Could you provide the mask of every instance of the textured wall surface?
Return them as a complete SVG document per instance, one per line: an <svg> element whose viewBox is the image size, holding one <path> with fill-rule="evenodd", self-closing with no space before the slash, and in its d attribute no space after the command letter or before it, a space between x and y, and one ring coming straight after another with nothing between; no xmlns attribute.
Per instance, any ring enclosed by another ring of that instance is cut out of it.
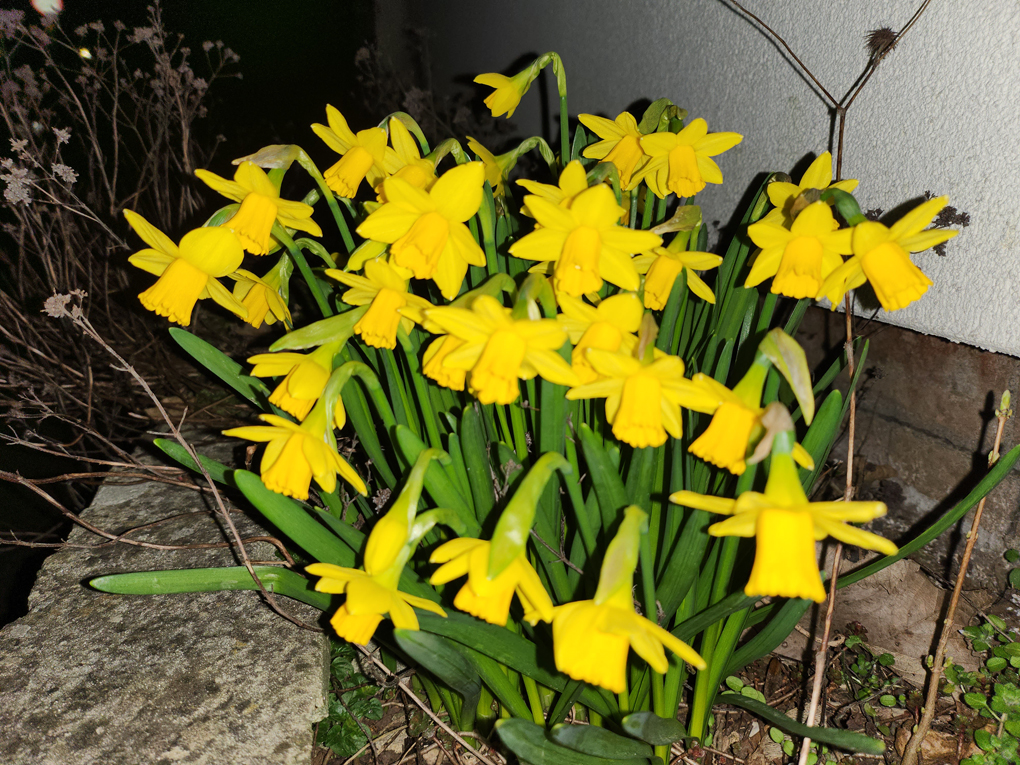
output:
<svg viewBox="0 0 1020 765"><path fill-rule="evenodd" d="M831 113L816 87L799 74L784 51L756 26L720 0L584 0L507 0L503 2L380 0L377 20L381 42L392 50L406 26L427 30L436 89L453 88L486 71L517 72L526 57L553 49L565 57L571 113L588 112L614 117L637 100L666 96L708 122L710 129L744 133L745 142L719 159L727 183L698 195L707 220L727 220L759 171L803 169L806 159L833 147ZM935 0L899 46L889 55L848 113L843 176L861 179L858 196L863 208L888 210L921 197L925 191L950 195L951 204L971 215L971 226L949 244L945 258L930 251L917 256L918 264L936 283L924 300L892 315L879 311L880 320L1012 355L1020 355L1020 235L1017 98L1020 94L1020 5L1016 0L978 0L965 4ZM899 31L920 4L919 0L889 0L879 3L820 0L781 3L747 0L746 5L780 33L830 93L840 99L850 88L868 61L863 39L868 31L887 26ZM542 113L555 116L555 91L550 72L545 105L534 89L514 116L523 136L542 131Z"/></svg>

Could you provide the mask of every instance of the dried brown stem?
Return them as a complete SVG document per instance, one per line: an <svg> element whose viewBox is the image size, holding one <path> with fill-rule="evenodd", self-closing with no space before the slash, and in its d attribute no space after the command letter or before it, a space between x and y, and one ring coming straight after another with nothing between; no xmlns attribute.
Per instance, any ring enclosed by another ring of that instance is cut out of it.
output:
<svg viewBox="0 0 1020 765"><path fill-rule="evenodd" d="M971 557L977 538L981 519L987 495L979 501L967 539L949 606L942 628L932 664L932 672L927 690L923 713L915 731L908 742L900 765L916 765L921 744L928 733L934 716L948 640L952 633L955 613L965 580ZM989 468L997 461L1005 424L1011 413L1005 403L1002 408L996 411L997 427L993 449L989 456Z"/></svg>

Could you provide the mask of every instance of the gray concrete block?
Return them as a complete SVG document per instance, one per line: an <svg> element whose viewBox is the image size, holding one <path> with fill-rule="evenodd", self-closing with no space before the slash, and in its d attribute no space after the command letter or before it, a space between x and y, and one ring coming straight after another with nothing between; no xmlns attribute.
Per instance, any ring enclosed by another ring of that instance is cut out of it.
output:
<svg viewBox="0 0 1020 765"><path fill-rule="evenodd" d="M225 548L163 551L118 544L99 548L66 548L46 559L30 598L29 613L0 632L0 761L6 765L126 765L188 763L199 765L304 765L311 762L312 725L326 716L328 645L325 635L301 629L272 612L253 591L153 596L103 595L84 584L94 576L132 571L238 565L232 553ZM116 532L180 514L165 523L133 535L135 539L166 544L215 543L225 539L213 514L211 498L193 490L152 483L118 487L107 483L83 517L105 530ZM319 623L320 612L280 596L280 604L307 622ZM93 545L103 540L77 527L68 541L73 545ZM248 546L253 559L274 560L275 549L264 542ZM233 515L244 537L266 533L238 512Z"/></svg>

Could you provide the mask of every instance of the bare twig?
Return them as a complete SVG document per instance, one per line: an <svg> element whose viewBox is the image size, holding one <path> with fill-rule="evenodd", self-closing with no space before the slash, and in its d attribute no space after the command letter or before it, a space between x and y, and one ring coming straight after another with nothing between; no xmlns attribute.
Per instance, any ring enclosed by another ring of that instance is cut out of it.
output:
<svg viewBox="0 0 1020 765"><path fill-rule="evenodd" d="M980 500L976 510L973 522L967 536L967 540L956 581L935 653L922 716L905 749L901 765L916 765L921 744L928 733L935 714L935 710L948 640L953 628L955 613L978 534L979 526L987 495ZM1001 408L996 409L997 427L993 449L989 456L988 464L989 468L998 460L1002 436L1006 421L1012 414L1009 404L1009 391L1003 395Z"/></svg>

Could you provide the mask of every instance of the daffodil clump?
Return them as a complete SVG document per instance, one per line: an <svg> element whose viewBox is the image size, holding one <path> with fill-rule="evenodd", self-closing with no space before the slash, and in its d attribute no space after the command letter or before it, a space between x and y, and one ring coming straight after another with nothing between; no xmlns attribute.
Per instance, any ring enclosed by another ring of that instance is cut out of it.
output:
<svg viewBox="0 0 1020 765"><path fill-rule="evenodd" d="M880 502L809 501L845 410L840 392L826 389L842 367L815 382L795 334L808 300L838 302L867 282L887 311L907 307L933 284L910 258L957 233L929 227L948 199L930 199L896 221L867 221L852 195L858 182L833 178L829 153L819 155L798 183L776 173L760 188L728 249L711 242L696 195L719 182L741 134L716 131L664 98L641 114L579 115L572 131L563 61L549 52L517 74L476 77L494 116L511 116L543 69L551 64L561 108L559 153L539 138L488 149L472 137L446 137L433 148L413 119L403 112L384 116L377 125L351 126L333 105L311 132L338 156L323 173L298 145L271 146L240 160L232 181L201 169L197 177L231 201L178 243L129 210L126 219L147 246L128 260L159 279L139 296L144 307L186 326L207 296L264 333L269 348L248 358L246 368L182 329L174 338L260 412L261 424L238 424L224 434L257 444L246 453L255 473L223 471L301 553L276 590L326 609L336 635L362 646L372 640L421 665L421 685L455 725L498 714L556 723L578 704L594 725L607 718L630 732L633 712L675 717L692 670L696 672L688 733L703 736L722 672L769 652L808 605L825 597L817 543L828 536L892 557L896 545L858 526L887 512ZM527 152L536 152L544 169L537 178L513 178ZM542 736L542 761L555 762L557 743ZM752 615L758 634L737 644ZM286 188L306 190L300 201L280 195ZM782 311L778 295L802 301Z"/></svg>

